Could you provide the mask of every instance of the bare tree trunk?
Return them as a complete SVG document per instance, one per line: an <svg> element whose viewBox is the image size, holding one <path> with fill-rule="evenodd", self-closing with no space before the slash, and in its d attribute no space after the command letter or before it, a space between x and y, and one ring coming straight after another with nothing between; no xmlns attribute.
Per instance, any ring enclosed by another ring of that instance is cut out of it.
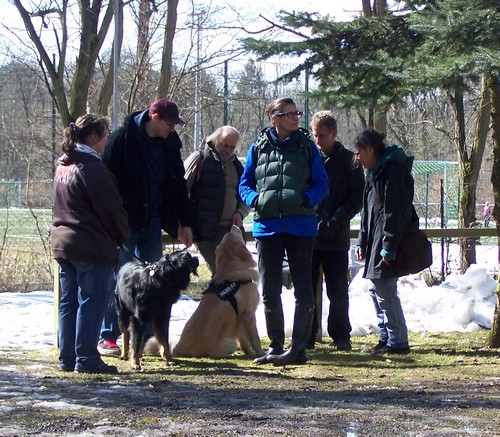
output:
<svg viewBox="0 0 500 437"><path fill-rule="evenodd" d="M372 15L372 12L370 0L362 0L362 4L363 16L368 18L369 17Z"/></svg>
<svg viewBox="0 0 500 437"><path fill-rule="evenodd" d="M177 19L177 12L178 0L168 0L168 5L167 20L165 28L164 41L162 57L162 64L160 76L160 80L158 90L158 96L161 97L169 96L169 90L172 74L172 66L173 44Z"/></svg>
<svg viewBox="0 0 500 437"><path fill-rule="evenodd" d="M147 85L149 82L150 68L150 64L149 60L150 56L150 22L153 11L151 6L152 4L150 0L140 0L139 8L138 27L138 33L136 53L136 85L133 91L134 95L131 101L131 107L137 107L136 103L140 103L145 104L148 96Z"/></svg>
<svg viewBox="0 0 500 437"><path fill-rule="evenodd" d="M386 133L387 131L387 107L370 107L369 110L368 123L368 127L373 128L379 132ZM370 0L362 0L363 17L368 18L378 16L383 16L387 15L388 8L387 5L387 0L373 0L373 6L371 5Z"/></svg>
<svg viewBox="0 0 500 437"><path fill-rule="evenodd" d="M461 194L459 208L459 227L468 228L476 219L476 188L488 130L490 106L485 78L483 78L481 90L480 109L476 121L474 136L470 150L467 146L465 130L465 117L463 92L460 82L456 84L455 89L448 92L448 96L455 115L455 132L454 139L458 157L461 189ZM475 241L472 237L459 240L460 252L460 269L463 274L470 265L476 262Z"/></svg>
<svg viewBox="0 0 500 437"><path fill-rule="evenodd" d="M494 198L495 203L494 205L493 214L496 224L499 252L497 252L497 258L500 267L500 78L497 73L488 75L488 86L490 94L492 127L493 131L493 164L491 180L493 188ZM500 278L499 276L496 291L496 305L489 340L489 347L496 348L500 348Z"/></svg>
<svg viewBox="0 0 500 437"><path fill-rule="evenodd" d="M374 129L378 131L379 132L387 133L387 108L383 107L385 108L376 109L374 112Z"/></svg>
<svg viewBox="0 0 500 437"><path fill-rule="evenodd" d="M387 4L387 0L374 0L373 9L375 17L376 16L383 16L387 15L388 9Z"/></svg>
<svg viewBox="0 0 500 437"><path fill-rule="evenodd" d="M94 0L91 5L89 0L79 0L80 20L80 44L69 95L67 95L65 71L69 36L67 26L69 0L63 0L60 6L54 2L30 12L25 9L19 0L13 0L15 6L20 14L27 32L36 49L47 87L61 117L64 127L71 121L87 111L87 104L90 84L92 80L98 55L106 36L113 17L113 2L108 2L104 15L101 15L103 5L101 0ZM47 15L56 13L60 15L60 34L58 34L58 60L56 66L43 45L39 34L35 28L31 18L38 19Z"/></svg>
<svg viewBox="0 0 500 437"><path fill-rule="evenodd" d="M103 18L102 19L101 28L98 28L100 19L100 14L102 6L102 0L94 0L91 5L89 0L79 0L80 6L81 34L79 51L76 63L70 94L70 117L74 119L87 112L87 107L89 88L94 75L95 67L98 55L106 36L113 17L113 2L109 2Z"/></svg>

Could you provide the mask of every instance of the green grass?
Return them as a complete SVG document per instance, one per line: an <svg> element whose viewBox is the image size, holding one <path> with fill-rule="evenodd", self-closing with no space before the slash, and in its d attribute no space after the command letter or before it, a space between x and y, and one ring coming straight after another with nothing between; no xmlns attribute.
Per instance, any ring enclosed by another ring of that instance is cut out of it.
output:
<svg viewBox="0 0 500 437"><path fill-rule="evenodd" d="M52 210L48 209L18 209L12 208L6 209L0 209L0 233L10 239L37 239L42 237L47 239L52 220Z"/></svg>

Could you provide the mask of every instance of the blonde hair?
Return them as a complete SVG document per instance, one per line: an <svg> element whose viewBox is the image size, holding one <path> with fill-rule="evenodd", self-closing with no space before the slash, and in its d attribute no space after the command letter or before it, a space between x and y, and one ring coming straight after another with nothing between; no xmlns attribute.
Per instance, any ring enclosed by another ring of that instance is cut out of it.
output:
<svg viewBox="0 0 500 437"><path fill-rule="evenodd" d="M325 110L323 111L319 111L314 114L311 120L310 125L311 129L316 126L322 126L327 128L331 130L337 130L337 122L334 116L333 112Z"/></svg>

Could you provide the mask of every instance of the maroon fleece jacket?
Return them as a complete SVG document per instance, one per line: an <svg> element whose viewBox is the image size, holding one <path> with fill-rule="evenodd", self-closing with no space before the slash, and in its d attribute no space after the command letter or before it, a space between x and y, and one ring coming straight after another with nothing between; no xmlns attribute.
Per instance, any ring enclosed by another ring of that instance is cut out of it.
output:
<svg viewBox="0 0 500 437"><path fill-rule="evenodd" d="M54 257L112 267L116 265L118 254L118 243L124 242L128 235L127 217L117 188L115 178L98 157L74 150L68 155L63 155L59 159L53 182L53 219L51 231L51 247Z"/></svg>

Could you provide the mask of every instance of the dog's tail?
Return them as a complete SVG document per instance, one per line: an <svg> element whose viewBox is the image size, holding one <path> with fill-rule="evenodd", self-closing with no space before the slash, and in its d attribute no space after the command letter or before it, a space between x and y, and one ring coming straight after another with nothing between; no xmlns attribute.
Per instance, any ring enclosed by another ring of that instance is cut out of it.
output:
<svg viewBox="0 0 500 437"><path fill-rule="evenodd" d="M151 355L159 355L159 344L156 338L156 337L153 336L148 339L145 344L144 349L144 354Z"/></svg>
<svg viewBox="0 0 500 437"><path fill-rule="evenodd" d="M152 336L147 340L145 344L143 353L147 355L159 356L160 352L160 346L155 336ZM172 350L175 345L175 344L172 343L172 340L169 341L170 345L170 349Z"/></svg>

